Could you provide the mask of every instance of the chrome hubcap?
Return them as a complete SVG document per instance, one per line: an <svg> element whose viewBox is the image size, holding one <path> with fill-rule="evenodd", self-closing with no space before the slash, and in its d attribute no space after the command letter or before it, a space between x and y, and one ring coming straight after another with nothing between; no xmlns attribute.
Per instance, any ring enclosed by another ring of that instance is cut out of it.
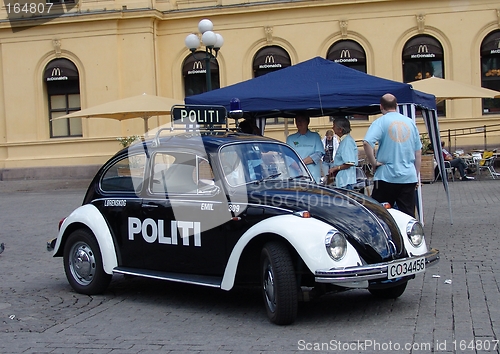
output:
<svg viewBox="0 0 500 354"><path fill-rule="evenodd" d="M269 264L266 269L264 278L263 283L264 292L266 301L269 308L272 312L274 312L276 307L275 296L275 287L273 273L271 268Z"/></svg>
<svg viewBox="0 0 500 354"><path fill-rule="evenodd" d="M69 266L72 274L75 280L81 285L86 285L90 284L94 276L96 267L96 261L94 255L94 253L86 243L80 242L75 244L72 248L70 253Z"/></svg>

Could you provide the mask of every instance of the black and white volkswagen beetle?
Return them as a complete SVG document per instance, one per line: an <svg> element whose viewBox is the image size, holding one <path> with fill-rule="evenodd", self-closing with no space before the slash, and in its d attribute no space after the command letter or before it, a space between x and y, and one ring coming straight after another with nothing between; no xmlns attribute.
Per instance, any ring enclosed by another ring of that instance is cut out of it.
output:
<svg viewBox="0 0 500 354"><path fill-rule="evenodd" d="M422 224L395 209L389 209L367 196L348 190L327 188L316 184L299 157L292 148L281 142L264 137L234 132L226 129L177 133L172 129L166 134L161 131L152 139L135 144L119 152L103 165L89 186L82 205L61 222L58 237L47 244L56 257L62 257L67 280L77 292L90 295L104 292L110 283L113 273L132 275L219 288L228 291L241 282L260 284L269 320L277 324L290 324L296 319L298 303L305 291L321 294L325 292L364 288L377 297L396 298L402 295L409 280L439 260L439 252L426 246ZM225 119L225 111L218 108L174 107L179 122L221 124Z"/></svg>

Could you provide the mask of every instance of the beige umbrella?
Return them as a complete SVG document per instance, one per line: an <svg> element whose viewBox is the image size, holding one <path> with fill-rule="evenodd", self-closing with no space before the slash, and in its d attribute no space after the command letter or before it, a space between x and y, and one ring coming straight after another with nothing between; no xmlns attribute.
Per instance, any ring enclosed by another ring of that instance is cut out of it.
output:
<svg viewBox="0 0 500 354"><path fill-rule="evenodd" d="M174 105L184 105L183 100L145 94L113 101L85 109L66 115L55 118L52 120L68 118L107 118L119 120L124 120L134 118L143 118L146 135L148 131L148 119L153 116L160 115L170 115L171 109Z"/></svg>
<svg viewBox="0 0 500 354"><path fill-rule="evenodd" d="M425 93L432 94L436 97L437 103L447 99L457 99L480 98L500 98L500 92L493 90L468 84L456 81L434 77L424 79L411 82L410 83L414 89Z"/></svg>

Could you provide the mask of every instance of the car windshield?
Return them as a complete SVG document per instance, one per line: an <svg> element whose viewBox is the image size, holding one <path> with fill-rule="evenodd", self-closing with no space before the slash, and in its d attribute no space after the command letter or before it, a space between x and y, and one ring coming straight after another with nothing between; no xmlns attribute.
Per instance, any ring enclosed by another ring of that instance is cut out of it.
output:
<svg viewBox="0 0 500 354"><path fill-rule="evenodd" d="M238 143L226 146L221 149L219 154L220 162L226 183L233 187L239 186L244 184L260 182L268 180L281 180L300 179L312 180L307 169L301 161L299 156L289 147L283 144L275 143Z"/></svg>

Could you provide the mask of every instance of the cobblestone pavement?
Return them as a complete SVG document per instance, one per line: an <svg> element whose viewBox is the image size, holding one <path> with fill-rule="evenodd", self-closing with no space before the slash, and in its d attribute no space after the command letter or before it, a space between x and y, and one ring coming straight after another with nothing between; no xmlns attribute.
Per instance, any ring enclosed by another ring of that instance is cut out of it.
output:
<svg viewBox="0 0 500 354"><path fill-rule="evenodd" d="M424 184L423 189L425 227L428 245L440 249L442 258L439 264L410 282L404 295L395 300L378 300L363 289L327 296L311 302L301 304L297 321L291 326L275 326L268 322L259 291L253 288L237 288L229 292L214 289L135 278L131 279L116 275L105 295L87 296L75 293L66 281L61 258L53 258L46 250L46 241L56 236L58 221L81 204L88 181L0 181L1 214L0 242L5 243L5 250L0 256L0 353L212 353L337 352L354 353L499 353L500 309L498 246L498 227L500 223L500 180L450 182L453 219L451 224L444 189L440 183Z"/></svg>

